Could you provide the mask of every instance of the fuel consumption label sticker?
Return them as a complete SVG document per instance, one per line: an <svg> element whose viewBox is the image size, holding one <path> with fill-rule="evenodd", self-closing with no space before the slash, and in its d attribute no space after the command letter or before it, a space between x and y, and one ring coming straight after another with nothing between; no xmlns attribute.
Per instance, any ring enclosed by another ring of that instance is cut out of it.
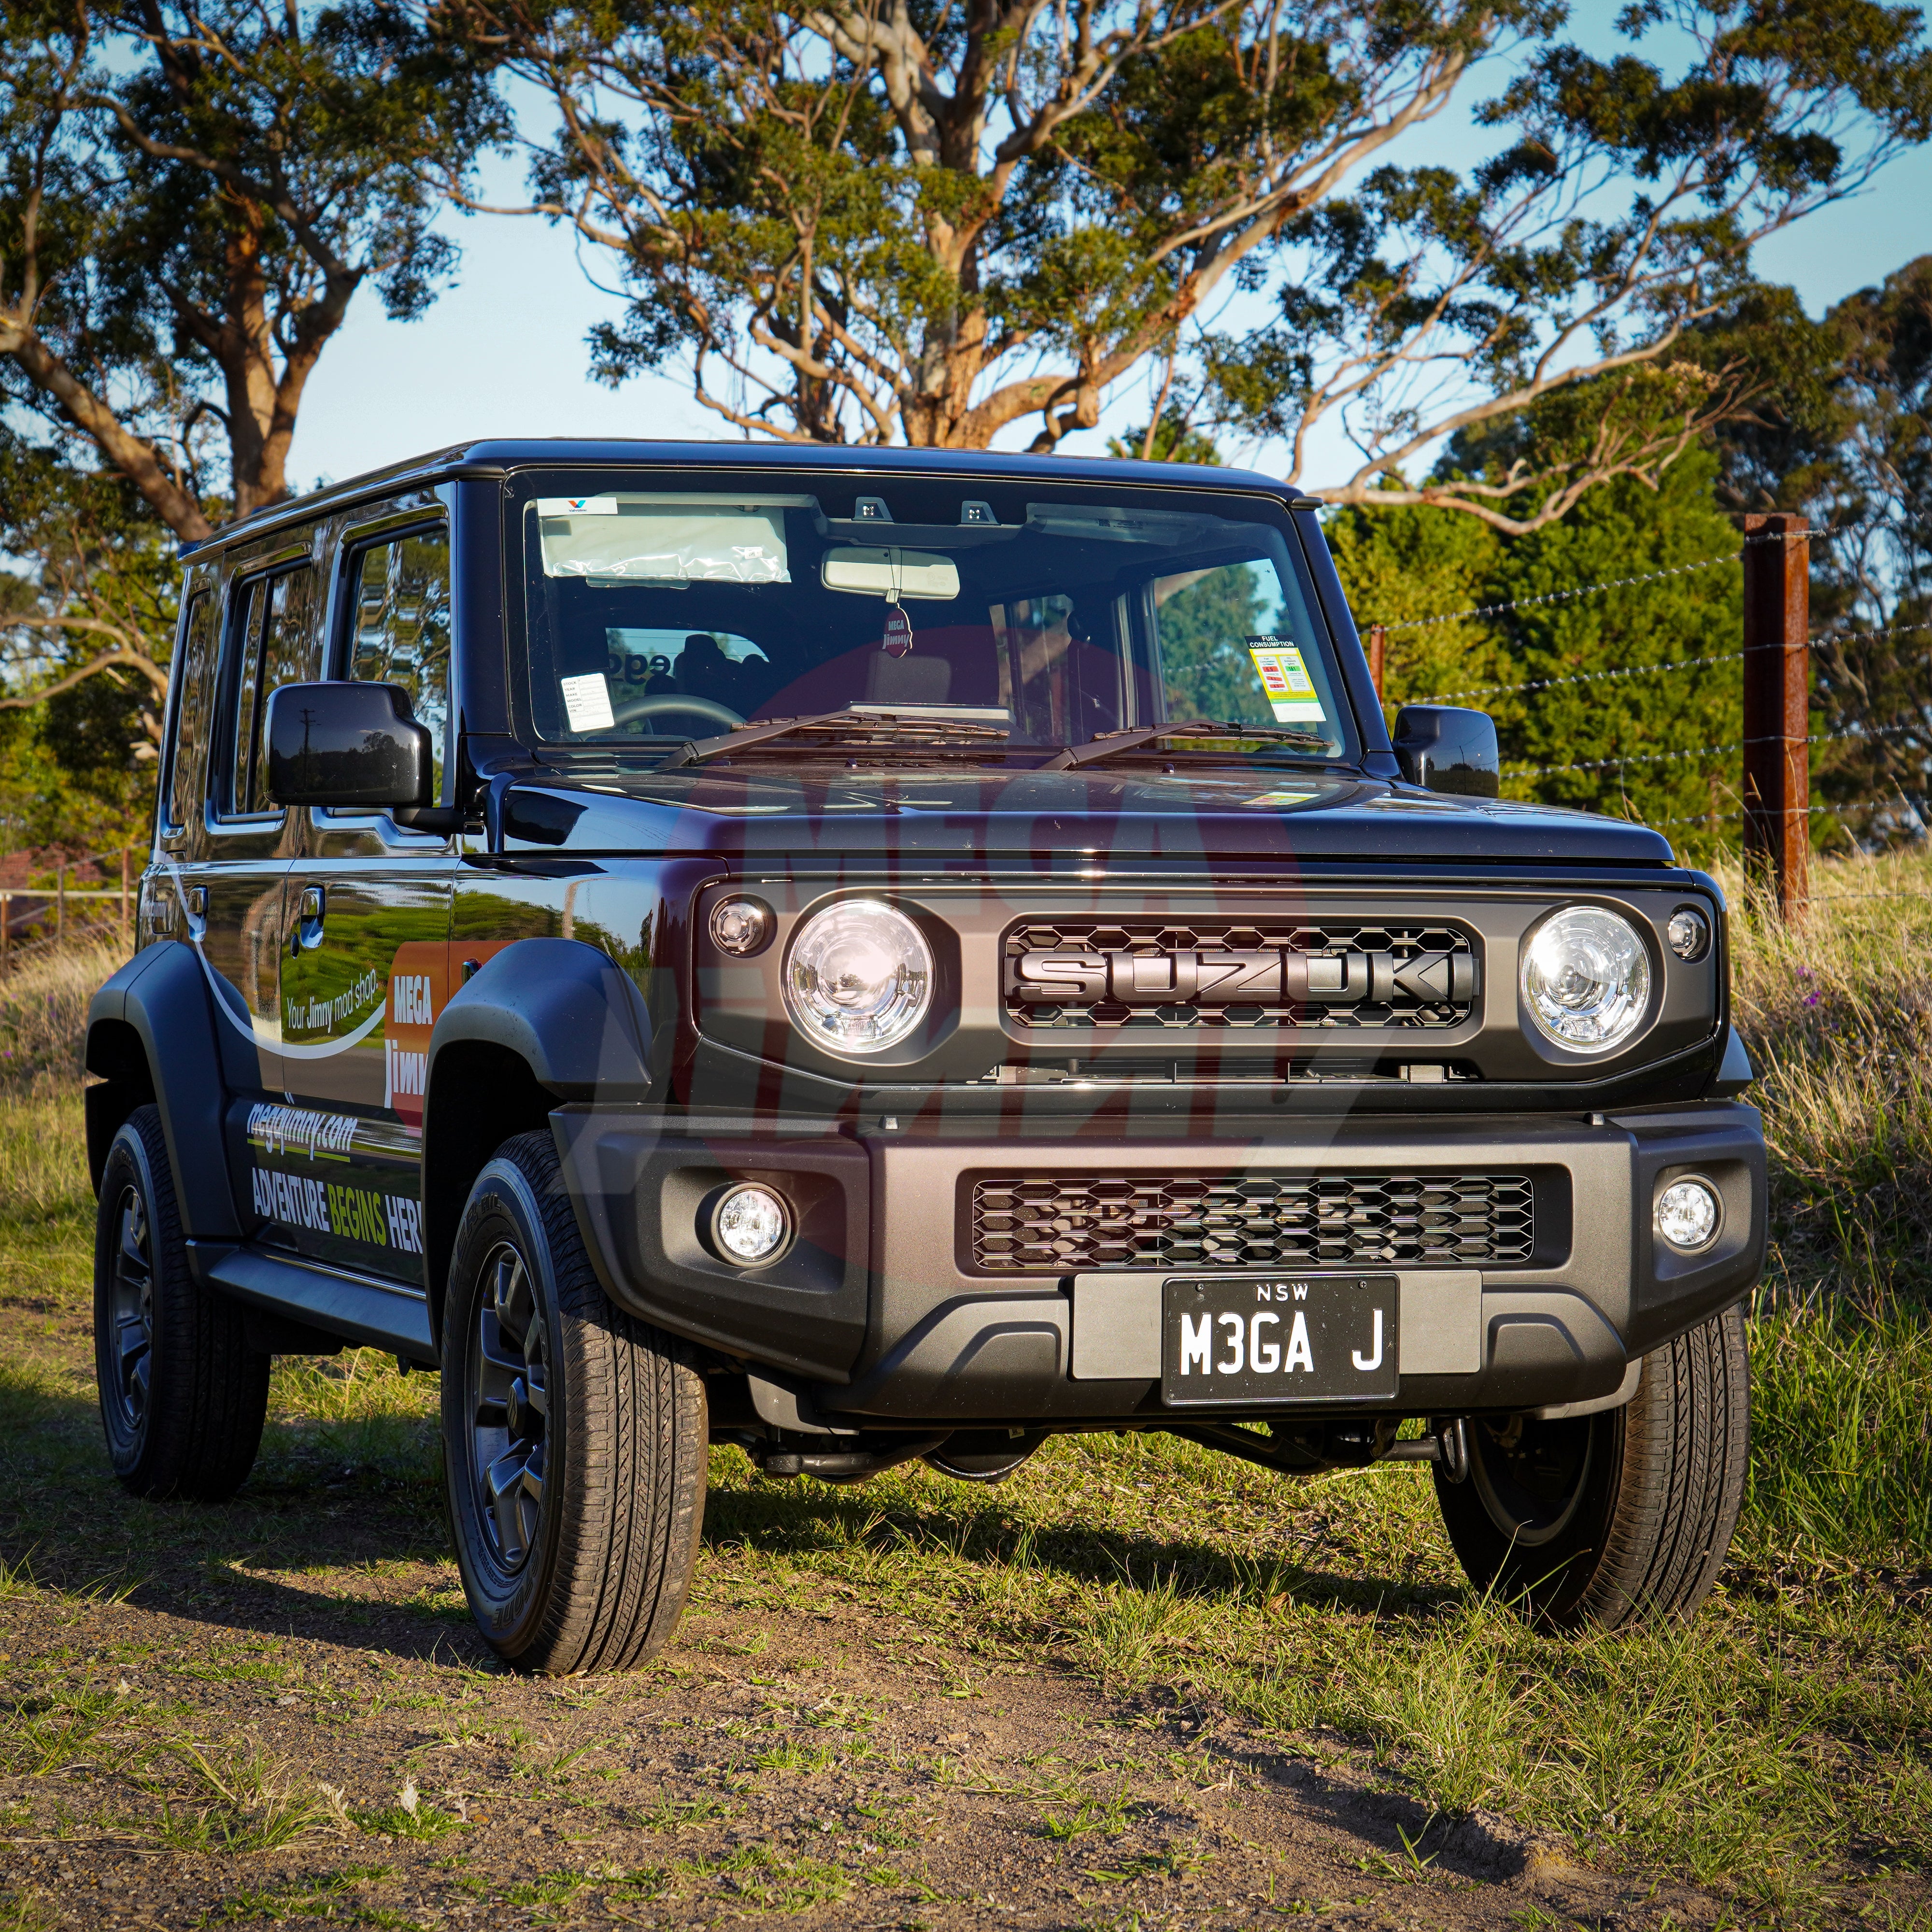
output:
<svg viewBox="0 0 1932 1932"><path fill-rule="evenodd" d="M1316 688L1306 668L1300 649L1292 642L1272 635L1248 636L1245 643L1277 723L1324 722L1324 714Z"/></svg>
<svg viewBox="0 0 1932 1932"><path fill-rule="evenodd" d="M611 729L616 724L605 677L600 671L562 678L559 682L570 730L579 732Z"/></svg>

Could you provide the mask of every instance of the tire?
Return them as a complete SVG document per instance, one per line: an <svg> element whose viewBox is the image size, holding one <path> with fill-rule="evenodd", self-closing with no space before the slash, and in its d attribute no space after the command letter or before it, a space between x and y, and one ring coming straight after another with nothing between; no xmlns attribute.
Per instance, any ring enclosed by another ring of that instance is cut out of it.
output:
<svg viewBox="0 0 1932 1932"><path fill-rule="evenodd" d="M232 1496L245 1479L257 1454L266 1417L271 1358L247 1345L241 1308L196 1284L188 1273L166 1146L157 1107L139 1107L117 1132L104 1164L97 1214L94 1320L98 1390L110 1457L122 1486L140 1497L218 1502Z"/></svg>
<svg viewBox="0 0 1932 1932"><path fill-rule="evenodd" d="M1450 1540L1470 1580L1556 1629L1614 1628L1655 1617L1688 1618L1712 1588L1725 1559L1743 1499L1750 1453L1748 1374L1743 1310L1736 1305L1646 1356L1637 1395L1625 1407L1590 1417L1544 1422L1524 1419L1519 1438L1480 1418L1466 1424L1470 1468L1460 1484L1436 1466L1437 1496Z"/></svg>
<svg viewBox="0 0 1932 1932"><path fill-rule="evenodd" d="M470 1196L454 1248L443 1319L442 1392L446 1494L453 1542L472 1612L490 1647L517 1668L557 1675L631 1668L652 1656L671 1636L686 1602L702 1528L708 1449L706 1390L682 1344L613 1306L603 1293L585 1250L548 1135L532 1132L507 1142L479 1174Z"/></svg>

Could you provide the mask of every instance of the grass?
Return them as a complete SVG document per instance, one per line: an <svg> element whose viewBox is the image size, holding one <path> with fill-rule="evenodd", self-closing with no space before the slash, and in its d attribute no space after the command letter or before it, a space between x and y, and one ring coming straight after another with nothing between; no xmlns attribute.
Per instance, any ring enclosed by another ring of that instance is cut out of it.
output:
<svg viewBox="0 0 1932 1932"><path fill-rule="evenodd" d="M212 1747L185 1741L170 1746L162 1771L135 1780L158 1801L159 1819L145 1826L145 1835L169 1850L242 1854L280 1850L300 1838L328 1828L333 1809L325 1795L306 1787L292 1767L253 1745Z"/></svg>
<svg viewBox="0 0 1932 1932"><path fill-rule="evenodd" d="M715 1452L705 1556L684 1652L726 1657L756 1685L778 1687L758 1641L713 1643L698 1619L726 1607L779 1621L834 1596L878 1609L878 1642L928 1675L968 1719L1029 1673L1072 1672L1114 1696L1124 1726L1118 1763L1036 1765L1015 1791L1034 1805L1040 1850L1110 1880L1184 1870L1208 1854L1189 1840L1112 1855L1132 1767L1162 1762L1204 1790L1254 1775L1210 1741L1223 1713L1326 1774L1369 1778L1412 1808L1390 1868L1423 1884L1450 1820L1497 1814L1593 1862L1678 1874L1721 1887L1745 1919L1832 1917L1852 1878L1932 1868L1932 860L1911 856L1819 867L1820 908L1801 934L1744 914L1736 922L1737 1013L1756 1062L1774 1175L1772 1263L1750 1310L1756 1447L1744 1515L1720 1592L1690 1627L1556 1640L1468 1590L1445 1544L1426 1473L1400 1466L1297 1484L1164 1436L1060 1438L998 1489L966 1488L911 1465L858 1489L763 1481L735 1449ZM0 1368L0 1483L16 1482L7 1443L32 1435L40 1470L98 1472L85 1344L92 1208L69 1076L78 970L56 960L19 974L0 998L0 1285L10 1345ZM335 1820L401 1843L460 1827L414 1791L356 1814L235 1737L168 1741L100 1669L52 1666L0 1716L0 1762L12 1774L54 1782L110 1749L136 1758L154 1804L142 1829L205 1851L288 1843ZM256 1494L375 1486L420 1504L421 1538L387 1567L439 1566L405 1598L424 1617L456 1616L436 1509L436 1382L370 1351L277 1364ZM864 1732L868 1717L778 1689L724 1799L664 1796L635 1821L673 1835L742 1811L752 1785L863 1762L862 1736L838 1749L817 1731ZM708 1882L760 1913L834 1906L862 1882L851 1867L752 1845L638 1873L639 1897ZM521 1778L558 1788L584 1766L526 1753L490 1717L487 1673L450 1735L499 1738ZM37 1498L18 1485L0 1598L38 1590ZM338 1565L302 1580L340 1603L389 1581ZM237 1683L268 1680L275 1661L241 1646L208 1667ZM532 1880L526 1910L567 1912L579 1878ZM173 1519L130 1512L128 1564L139 1568L138 1537L181 1537ZM976 1790L970 1758L934 1778ZM246 1562L214 1537L211 1567ZM912 1842L882 1820L878 1844Z"/></svg>

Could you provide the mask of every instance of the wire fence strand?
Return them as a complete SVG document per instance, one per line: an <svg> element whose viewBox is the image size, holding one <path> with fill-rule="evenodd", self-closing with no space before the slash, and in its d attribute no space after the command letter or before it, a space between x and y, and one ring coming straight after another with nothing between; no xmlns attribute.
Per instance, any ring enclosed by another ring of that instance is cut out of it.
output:
<svg viewBox="0 0 1932 1932"><path fill-rule="evenodd" d="M1739 550L1628 577L1574 586L1564 590L1453 612L1383 622L1379 627L1388 634L1572 601L1604 591L1634 587L1740 562L1744 550L1772 543L1829 542L1840 537L1860 533L1868 525L1850 525L1795 532L1764 532L1742 537ZM1862 634L1871 637L1888 634L1876 632Z"/></svg>

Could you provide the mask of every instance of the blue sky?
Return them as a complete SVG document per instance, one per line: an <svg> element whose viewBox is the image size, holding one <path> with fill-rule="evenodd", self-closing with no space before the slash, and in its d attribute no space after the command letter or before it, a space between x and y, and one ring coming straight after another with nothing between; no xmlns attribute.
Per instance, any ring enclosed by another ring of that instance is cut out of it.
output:
<svg viewBox="0 0 1932 1932"><path fill-rule="evenodd" d="M535 220L448 214L441 224L464 251L458 280L420 322L388 322L372 290L359 295L341 333L322 358L304 398L291 470L296 486L356 472L476 436L718 436L736 433L697 404L675 376L640 377L614 392L587 380L585 334L596 321L620 314L622 302L597 290L581 270L571 233ZM1932 246L1932 149L1920 148L1894 164L1871 191L1774 237L1757 256L1761 274L1792 285L1813 314ZM1493 138L1472 125L1468 110L1488 86L1474 89L1388 158L1469 165ZM1076 435L1063 446L1070 453L1102 453L1107 436L1146 418L1147 395L1137 384L1117 398L1096 430ZM1312 485L1340 478L1345 452L1333 438L1318 447L1303 481ZM506 162L494 166L484 185L490 199L515 200L518 170ZM1583 9L1580 37L1608 52L1607 13ZM1001 436L1001 444L1022 447L1037 425L1030 422ZM1262 468L1279 467L1278 454L1264 448L1251 458Z"/></svg>

